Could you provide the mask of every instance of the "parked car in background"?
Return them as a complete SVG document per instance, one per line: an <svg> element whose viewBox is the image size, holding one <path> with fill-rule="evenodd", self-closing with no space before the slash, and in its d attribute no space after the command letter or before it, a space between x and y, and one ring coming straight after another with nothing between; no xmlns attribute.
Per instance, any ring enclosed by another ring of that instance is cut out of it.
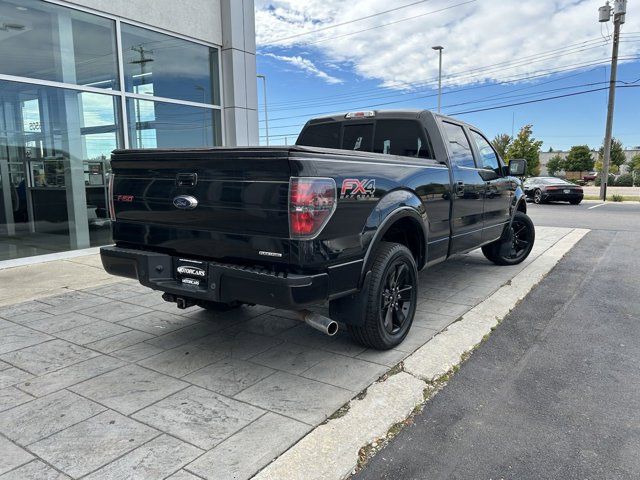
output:
<svg viewBox="0 0 640 480"><path fill-rule="evenodd" d="M573 205L581 204L584 195L582 187L568 181L554 177L532 177L525 180L523 187L525 194L528 199L532 199L534 203L539 204L554 201L563 201L568 202Z"/></svg>

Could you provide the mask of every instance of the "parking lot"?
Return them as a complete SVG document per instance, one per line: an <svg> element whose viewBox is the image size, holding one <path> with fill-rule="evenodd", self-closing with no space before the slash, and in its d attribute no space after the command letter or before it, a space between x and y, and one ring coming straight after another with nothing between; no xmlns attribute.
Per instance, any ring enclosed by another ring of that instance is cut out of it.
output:
<svg viewBox="0 0 640 480"><path fill-rule="evenodd" d="M240 479L249 478L416 349L507 282L541 254L573 230L569 228L539 227L533 253L522 265L500 268L488 262L479 251L457 257L422 273L419 308L410 335L398 349L385 352L367 350L352 341L345 332L329 338L300 322L289 312L256 306L214 315L196 307L183 311L162 301L160 294L128 281L43 298L0 308L0 448L4 453L0 461L1 478L171 478Z"/></svg>

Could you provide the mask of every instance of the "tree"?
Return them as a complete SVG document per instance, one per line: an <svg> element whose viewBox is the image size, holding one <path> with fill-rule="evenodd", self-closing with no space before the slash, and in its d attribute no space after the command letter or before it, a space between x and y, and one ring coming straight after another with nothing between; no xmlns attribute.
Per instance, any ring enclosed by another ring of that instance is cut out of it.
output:
<svg viewBox="0 0 640 480"><path fill-rule="evenodd" d="M509 146L506 153L506 159L521 158L527 160L527 176L537 176L540 171L540 161L539 159L540 149L543 143L544 142L536 140L532 136L532 125L524 125L516 137Z"/></svg>
<svg viewBox="0 0 640 480"><path fill-rule="evenodd" d="M497 151L501 158L506 159L506 153L512 141L512 137L505 133L496 135L492 142L493 146Z"/></svg>
<svg viewBox="0 0 640 480"><path fill-rule="evenodd" d="M633 182L636 187L640 182L640 154L636 154L631 159L628 164L628 168L633 178Z"/></svg>
<svg viewBox="0 0 640 480"><path fill-rule="evenodd" d="M626 162L626 158L622 142L612 137L611 147L610 162L610 173L618 173L621 165L622 165ZM598 157L598 162L596 162L596 167L599 172L601 172L603 168L604 150L604 145L600 147Z"/></svg>
<svg viewBox="0 0 640 480"><path fill-rule="evenodd" d="M590 148L586 145L572 146L565 160L565 171L581 172L582 171L591 171L594 166L594 160Z"/></svg>
<svg viewBox="0 0 640 480"><path fill-rule="evenodd" d="M548 172L551 176L555 176L557 172L562 171L560 170L565 170L565 161L561 155L557 154L550 158L547 164L547 168Z"/></svg>

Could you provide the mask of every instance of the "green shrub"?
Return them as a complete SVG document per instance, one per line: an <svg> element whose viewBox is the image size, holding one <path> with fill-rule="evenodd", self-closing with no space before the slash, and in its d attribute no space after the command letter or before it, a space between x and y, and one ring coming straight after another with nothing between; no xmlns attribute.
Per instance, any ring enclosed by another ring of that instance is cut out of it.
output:
<svg viewBox="0 0 640 480"><path fill-rule="evenodd" d="M622 202L623 200L623 196L618 194L613 194L612 197L612 201L615 202Z"/></svg>
<svg viewBox="0 0 640 480"><path fill-rule="evenodd" d="M633 186L633 178L632 174L628 173L626 174L621 175L616 179L615 184L616 186L620 186L629 187Z"/></svg>
<svg viewBox="0 0 640 480"><path fill-rule="evenodd" d="M615 184L615 176L611 174L610 173L609 178L607 184L609 186L611 186ZM601 175L599 172L598 175L595 180L595 183L594 181L595 186L600 186L601 184Z"/></svg>

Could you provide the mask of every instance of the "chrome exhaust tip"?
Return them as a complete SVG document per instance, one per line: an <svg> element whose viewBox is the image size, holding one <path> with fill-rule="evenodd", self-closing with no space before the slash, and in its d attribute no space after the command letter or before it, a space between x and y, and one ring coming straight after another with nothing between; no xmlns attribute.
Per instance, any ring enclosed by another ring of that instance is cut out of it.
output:
<svg viewBox="0 0 640 480"><path fill-rule="evenodd" d="M302 310L297 312L300 319L313 328L329 336L333 336L337 334L339 327L338 323L331 319L310 311L308 310Z"/></svg>

